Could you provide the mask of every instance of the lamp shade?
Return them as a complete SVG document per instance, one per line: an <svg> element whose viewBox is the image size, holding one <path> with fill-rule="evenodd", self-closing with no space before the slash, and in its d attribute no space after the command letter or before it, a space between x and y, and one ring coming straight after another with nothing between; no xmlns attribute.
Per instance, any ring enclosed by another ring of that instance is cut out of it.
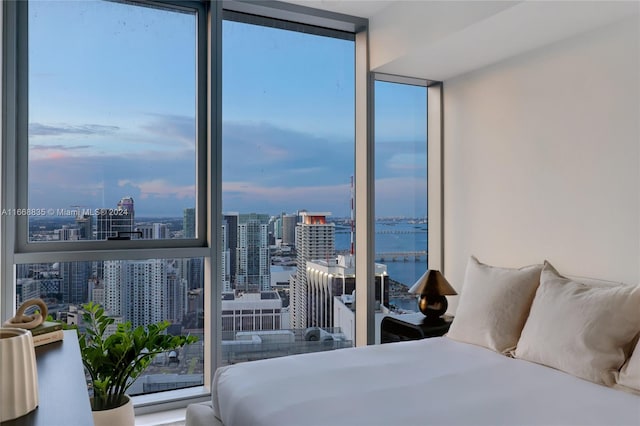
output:
<svg viewBox="0 0 640 426"><path fill-rule="evenodd" d="M409 293L424 295L440 295L444 296L449 295L457 295L457 293L439 270L427 270L416 282L409 290Z"/></svg>
<svg viewBox="0 0 640 426"><path fill-rule="evenodd" d="M441 316L446 312L448 305L445 295L455 295L457 294L453 288L439 271L435 270L427 270L409 290L410 293L419 294L418 308L425 316L425 321L433 322L438 321L442 321Z"/></svg>

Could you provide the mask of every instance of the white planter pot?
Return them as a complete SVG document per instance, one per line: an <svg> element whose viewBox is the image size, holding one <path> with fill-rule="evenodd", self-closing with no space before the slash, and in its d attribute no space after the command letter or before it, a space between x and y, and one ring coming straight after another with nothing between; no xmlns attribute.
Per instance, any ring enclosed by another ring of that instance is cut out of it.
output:
<svg viewBox="0 0 640 426"><path fill-rule="evenodd" d="M135 419L133 405L131 399L125 395L127 402L123 405L119 407L111 409L98 411L92 411L94 423L95 426L112 426L116 425L121 426L135 426Z"/></svg>
<svg viewBox="0 0 640 426"><path fill-rule="evenodd" d="M32 335L30 331L18 328L0 328L0 421L4 422L24 415L35 409L38 404L37 370Z"/></svg>

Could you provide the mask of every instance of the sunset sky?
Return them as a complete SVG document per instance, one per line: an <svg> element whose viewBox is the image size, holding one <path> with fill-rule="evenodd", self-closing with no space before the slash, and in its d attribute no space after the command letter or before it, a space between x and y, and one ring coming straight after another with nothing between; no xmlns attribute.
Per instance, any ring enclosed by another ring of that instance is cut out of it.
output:
<svg viewBox="0 0 640 426"><path fill-rule="evenodd" d="M182 210L195 204L195 18L191 15L109 2L30 1L29 58L29 203L31 208L114 207L122 196L132 196L136 204L136 216L181 216ZM274 214L301 209L331 211L336 216L349 216L350 178L353 174L354 42L225 21L223 30L223 210ZM424 88L376 83L376 216L412 216L426 213L426 93Z"/></svg>

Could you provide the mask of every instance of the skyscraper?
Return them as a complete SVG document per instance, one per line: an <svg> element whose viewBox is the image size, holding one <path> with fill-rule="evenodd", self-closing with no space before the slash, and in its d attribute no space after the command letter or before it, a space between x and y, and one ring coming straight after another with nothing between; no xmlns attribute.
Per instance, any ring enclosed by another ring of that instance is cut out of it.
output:
<svg viewBox="0 0 640 426"><path fill-rule="evenodd" d="M184 280L187 284L187 290L202 289L204 286L204 260L200 257L195 258L187 258L175 259L176 267L180 280Z"/></svg>
<svg viewBox="0 0 640 426"><path fill-rule="evenodd" d="M238 243L238 225L239 213L227 213L223 215L223 223L226 223L226 247L228 247L229 253L229 280L231 288L235 288L237 268L237 259L236 254Z"/></svg>
<svg viewBox="0 0 640 426"><path fill-rule="evenodd" d="M128 196L123 198L118 202L117 206L118 210L123 210L127 212L133 217L134 213L134 201L132 197Z"/></svg>
<svg viewBox="0 0 640 426"><path fill-rule="evenodd" d="M228 240L228 236L229 232L228 227L226 220L223 220L222 227L222 255L220 261L219 269L223 287L222 292L231 292L232 290L230 278L230 252Z"/></svg>
<svg viewBox="0 0 640 426"><path fill-rule="evenodd" d="M335 227L333 223L326 223L326 217L332 213L310 212L301 212L301 219L296 228L296 241L297 265L296 274L291 281L290 295L291 299L290 304L291 328L307 328L310 323L308 316L309 306L309 295L307 277L307 261L316 260L326 260L333 259L335 255Z"/></svg>
<svg viewBox="0 0 640 426"><path fill-rule="evenodd" d="M317 260L307 261L307 281L308 295L307 315L309 326L328 327L336 327L334 320L334 296L349 295L355 290L356 281L355 268L355 263L353 255L339 255L329 260ZM374 294L377 305L389 306L389 285L386 265L377 263L374 268L375 280Z"/></svg>
<svg viewBox="0 0 640 426"><path fill-rule="evenodd" d="M96 240L104 240L108 238L117 236L118 232L132 232L134 229L134 201L132 197L123 197L118 203L116 209L98 209L96 214L97 218L97 227Z"/></svg>
<svg viewBox="0 0 640 426"><path fill-rule="evenodd" d="M167 225L168 224L160 223L153 223L153 238L156 239L168 239L169 237L169 229Z"/></svg>
<svg viewBox="0 0 640 426"><path fill-rule="evenodd" d="M96 240L105 240L110 237L114 237L123 232L130 232L134 231L134 201L132 197L123 197L118 203L116 209L109 209L105 208L96 210ZM97 278L102 279L105 275L105 262L97 261Z"/></svg>
<svg viewBox="0 0 640 426"><path fill-rule="evenodd" d="M277 240L282 240L282 225L283 219L281 218L285 215L284 211L281 215L276 217L272 219L274 228L274 238Z"/></svg>
<svg viewBox="0 0 640 426"><path fill-rule="evenodd" d="M143 239L154 239L153 234L153 226L150 224L139 224L135 227L135 231L140 233L138 238Z"/></svg>
<svg viewBox="0 0 640 426"><path fill-rule="evenodd" d="M66 225L63 226L63 227L54 231L60 241L68 241L81 239L79 237L80 231L76 228L72 228Z"/></svg>
<svg viewBox="0 0 640 426"><path fill-rule="evenodd" d="M183 232L184 238L195 238L196 234L195 233L196 226L195 213L195 208L185 208L183 211Z"/></svg>
<svg viewBox="0 0 640 426"><path fill-rule="evenodd" d="M295 246L295 230L297 225L298 215L282 215L282 245Z"/></svg>
<svg viewBox="0 0 640 426"><path fill-rule="evenodd" d="M79 261L73 262L61 262L59 265L59 275L61 279L61 286L62 300L67 303L77 304L84 303L88 300L88 288L92 270L91 262Z"/></svg>
<svg viewBox="0 0 640 426"><path fill-rule="evenodd" d="M165 318L175 323L181 323L186 312L187 302L187 288L188 284L187 280L182 278L177 272L179 271L169 269L167 272L167 293L165 297L167 306L166 310L168 316Z"/></svg>
<svg viewBox="0 0 640 426"><path fill-rule="evenodd" d="M75 219L76 226L79 230L79 239L84 240L89 240L93 238L93 216L88 214L81 214L83 215L78 214Z"/></svg>
<svg viewBox="0 0 640 426"><path fill-rule="evenodd" d="M126 261L114 261L98 262L103 264L103 268L104 302L104 307L108 314L113 317L118 317L122 316L123 291L122 287L125 285L126 279L124 275L122 264Z"/></svg>
<svg viewBox="0 0 640 426"><path fill-rule="evenodd" d="M40 286L37 280L30 278L21 278L16 280L16 304L18 305L22 304L25 300L40 298Z"/></svg>
<svg viewBox="0 0 640 426"><path fill-rule="evenodd" d="M239 215L238 219L237 252L236 250L237 262L236 289L253 292L262 291L268 291L270 288L270 258L268 240L268 231L269 215L252 213Z"/></svg>
<svg viewBox="0 0 640 426"><path fill-rule="evenodd" d="M158 322L169 317L169 301L167 262L163 259L152 259L140 261L104 261L104 270L105 307L110 316L121 316L126 321L130 321L134 327Z"/></svg>
<svg viewBox="0 0 640 426"><path fill-rule="evenodd" d="M62 301L66 303L78 304L86 302L88 297L88 283L92 270L91 262L62 262L57 265L61 284L60 292L62 297ZM90 216L85 216L80 220L84 222L84 228L73 228L66 226L55 231L60 241L79 240L83 232L87 233L87 221L90 227L91 222L83 219ZM76 224L78 224L79 217L76 217Z"/></svg>
<svg viewBox="0 0 640 426"><path fill-rule="evenodd" d="M141 232L141 236L136 237L142 239L165 239L169 238L169 230L167 224L161 223L146 223L137 225L134 231Z"/></svg>

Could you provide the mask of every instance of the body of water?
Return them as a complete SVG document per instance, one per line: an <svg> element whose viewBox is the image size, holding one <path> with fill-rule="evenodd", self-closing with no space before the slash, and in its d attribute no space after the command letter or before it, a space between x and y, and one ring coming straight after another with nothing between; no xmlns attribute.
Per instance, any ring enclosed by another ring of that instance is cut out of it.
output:
<svg viewBox="0 0 640 426"><path fill-rule="evenodd" d="M426 251L428 246L428 238L427 223L414 223L408 220L386 221L376 221L375 232L375 253L411 252ZM411 258L405 262L401 259L394 262L388 261L383 263L387 266L388 275L392 279L411 287L427 269L429 262L422 256L418 262ZM350 232L348 228L336 227L335 247L337 251L349 250L350 245ZM412 300L400 299L392 299L390 303L407 310L417 310L416 302Z"/></svg>

